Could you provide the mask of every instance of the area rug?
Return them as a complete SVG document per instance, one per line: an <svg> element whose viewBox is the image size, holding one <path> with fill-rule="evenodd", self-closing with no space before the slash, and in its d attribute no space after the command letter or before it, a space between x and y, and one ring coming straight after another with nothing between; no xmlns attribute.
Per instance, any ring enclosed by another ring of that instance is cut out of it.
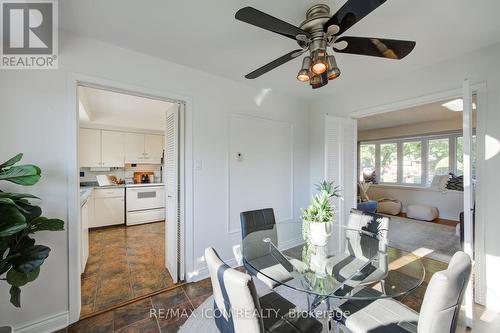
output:
<svg viewBox="0 0 500 333"><path fill-rule="evenodd" d="M455 227L428 222L399 217L391 216L388 235L389 246L409 252L421 257L426 257L448 263L455 252L460 251L461 249L459 237L456 236L456 231Z"/></svg>
<svg viewBox="0 0 500 333"><path fill-rule="evenodd" d="M179 330L178 333L191 333L195 332L202 333L220 333L216 326L213 317L213 297L210 296L197 308L193 312L183 325ZM307 299L304 293L299 292L283 286L279 286L273 290L285 298L296 305L297 309L305 311L307 310ZM268 292L268 288L258 280L254 279L257 291L261 296ZM323 333L327 332L327 319L320 319L323 325ZM332 304L332 308L339 305L339 304ZM332 299L332 302L340 302L336 301ZM324 310L322 307L319 311Z"/></svg>

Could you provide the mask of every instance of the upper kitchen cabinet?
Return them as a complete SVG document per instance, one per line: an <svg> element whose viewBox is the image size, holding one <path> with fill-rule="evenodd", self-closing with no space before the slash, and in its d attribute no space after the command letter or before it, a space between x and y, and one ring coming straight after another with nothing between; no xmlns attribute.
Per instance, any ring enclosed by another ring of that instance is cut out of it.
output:
<svg viewBox="0 0 500 333"><path fill-rule="evenodd" d="M79 161L80 167L124 167L124 135L122 132L98 130L99 129L85 129L81 128L79 135Z"/></svg>
<svg viewBox="0 0 500 333"><path fill-rule="evenodd" d="M161 163L161 159L163 154L165 137L161 135L145 135L145 160L149 163Z"/></svg>
<svg viewBox="0 0 500 333"><path fill-rule="evenodd" d="M125 133L125 163L141 163L160 164L164 146L164 136L160 135L143 134L133 133Z"/></svg>
<svg viewBox="0 0 500 333"><path fill-rule="evenodd" d="M124 167L124 157L125 153L124 144L124 132L108 131L103 130L101 134L101 157L103 167Z"/></svg>
<svg viewBox="0 0 500 333"><path fill-rule="evenodd" d="M79 135L79 163L81 167L101 167L101 131L94 129L86 129L80 128Z"/></svg>

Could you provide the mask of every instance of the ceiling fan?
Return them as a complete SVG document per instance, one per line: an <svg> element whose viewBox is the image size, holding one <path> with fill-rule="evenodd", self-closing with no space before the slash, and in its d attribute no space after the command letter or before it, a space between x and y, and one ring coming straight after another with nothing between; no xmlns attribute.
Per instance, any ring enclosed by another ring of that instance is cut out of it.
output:
<svg viewBox="0 0 500 333"><path fill-rule="evenodd" d="M331 15L329 6L325 4L318 4L311 7L306 14L306 20L297 27L251 7L242 8L235 15L236 19L287 37L296 41L300 47L246 75L246 79L254 79L293 59L298 57L307 52L310 53L303 59L302 66L297 76L298 81L309 82L313 89L325 86L329 81L339 77L341 73L337 65L335 55L326 53L329 46L334 52L380 57L391 59L402 59L414 49L416 42L368 37L339 37L347 30L385 2L387 0L348 0L335 14Z"/></svg>

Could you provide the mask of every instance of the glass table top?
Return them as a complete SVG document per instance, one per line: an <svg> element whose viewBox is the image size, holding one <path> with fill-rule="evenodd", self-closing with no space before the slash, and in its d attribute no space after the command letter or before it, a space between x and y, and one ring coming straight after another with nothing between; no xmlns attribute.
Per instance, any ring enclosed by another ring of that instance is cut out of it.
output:
<svg viewBox="0 0 500 333"><path fill-rule="evenodd" d="M406 295L421 285L425 277L425 269L420 259L402 252L391 250L387 245L387 231L371 224L356 226L343 226L332 224L328 226L323 239L312 239L307 233L303 235L311 240L300 246L284 251L278 249L278 235L287 233L292 229L302 229L302 225L297 223L279 223L271 225L253 226L242 240L242 254L245 267L268 285L273 287L281 285L316 296L356 300L373 300L383 298L391 298ZM317 227L323 228L325 226L316 226L314 231L317 235Z"/></svg>

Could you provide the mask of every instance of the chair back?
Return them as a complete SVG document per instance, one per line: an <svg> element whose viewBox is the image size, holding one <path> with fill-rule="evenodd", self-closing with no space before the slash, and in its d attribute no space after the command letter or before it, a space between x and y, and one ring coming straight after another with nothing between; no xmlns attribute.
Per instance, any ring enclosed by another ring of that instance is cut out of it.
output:
<svg viewBox="0 0 500 333"><path fill-rule="evenodd" d="M252 211L241 212L240 216L242 236L242 252L245 259L250 260L268 255L270 250L268 244L263 243L263 239L269 238L273 244L278 245L278 240L274 212L272 208L265 209L261 209Z"/></svg>
<svg viewBox="0 0 500 333"><path fill-rule="evenodd" d="M389 218L385 216L353 210L350 214L347 226L346 235L346 253L357 258L368 260L376 256L386 256L388 242L387 237L389 225ZM378 258L380 259L386 261L385 258Z"/></svg>
<svg viewBox="0 0 500 333"><path fill-rule="evenodd" d="M224 333L260 333L264 332L264 327L262 319L260 316L261 310L257 293L252 278L247 274L243 273L231 268L222 261L214 249L210 247L205 250L205 258L209 271L212 284L214 301L215 317L216 324L220 331Z"/></svg>
<svg viewBox="0 0 500 333"><path fill-rule="evenodd" d="M436 273L431 278L424 297L418 323L418 333L450 333L455 332L459 313L465 291L471 274L472 264L470 257L466 253L459 251L452 258L447 269Z"/></svg>

